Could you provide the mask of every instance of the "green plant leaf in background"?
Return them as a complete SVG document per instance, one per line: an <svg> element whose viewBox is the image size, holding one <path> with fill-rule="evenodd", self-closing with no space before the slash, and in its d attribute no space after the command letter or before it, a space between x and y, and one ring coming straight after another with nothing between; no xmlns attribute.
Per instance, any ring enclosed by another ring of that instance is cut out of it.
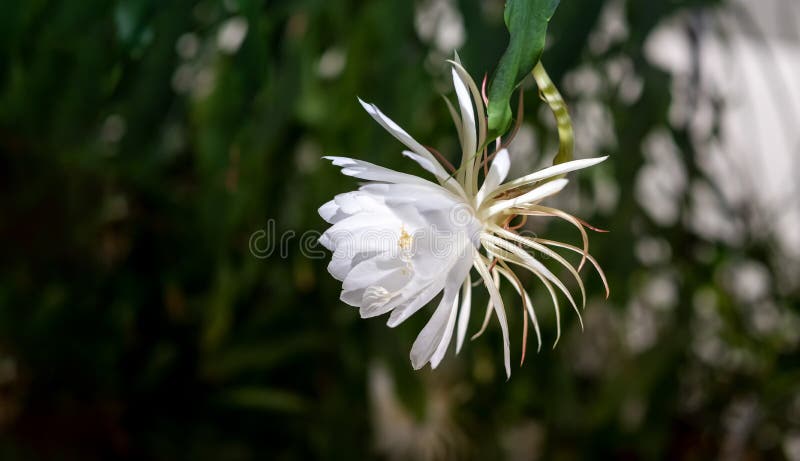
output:
<svg viewBox="0 0 800 461"><path fill-rule="evenodd" d="M545 37L548 24L561 0L507 0L504 15L504 19L510 35L509 44L500 61L489 89L488 124L491 139L504 133L510 125L512 116L510 98L515 88L532 70L540 58L545 44Z"/></svg>

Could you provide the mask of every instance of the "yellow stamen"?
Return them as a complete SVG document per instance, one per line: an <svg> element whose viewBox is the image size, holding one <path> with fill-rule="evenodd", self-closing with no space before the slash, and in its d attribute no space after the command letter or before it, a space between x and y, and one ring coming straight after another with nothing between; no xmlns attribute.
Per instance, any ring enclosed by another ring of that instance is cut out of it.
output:
<svg viewBox="0 0 800 461"><path fill-rule="evenodd" d="M405 229L404 225L401 225L401 231L400 236L398 240L398 246L403 250L409 250L411 246L412 242L412 237Z"/></svg>

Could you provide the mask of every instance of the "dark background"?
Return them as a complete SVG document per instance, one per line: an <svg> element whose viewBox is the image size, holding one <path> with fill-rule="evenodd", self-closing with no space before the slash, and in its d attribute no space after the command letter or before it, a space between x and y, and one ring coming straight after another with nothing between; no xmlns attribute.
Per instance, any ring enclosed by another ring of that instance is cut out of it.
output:
<svg viewBox="0 0 800 461"><path fill-rule="evenodd" d="M497 324L435 370L412 371L407 354L429 310L391 331L381 319L364 320L338 300L339 284L326 273L326 254L303 255L300 236L327 227L315 210L335 194L355 188L355 182L319 159L323 154L348 155L404 171L421 172L399 154L402 147L364 113L355 96L374 102L418 139L455 158L457 138L440 94L451 94L445 62L455 45L476 81L493 70L506 43L501 1L308 1L3 0L0 13L0 458L12 460L187 459L195 460L312 459L496 459L753 460L800 459L800 315L797 260L760 214L758 200L727 202L716 178L703 167L707 141L724 136L717 122L729 102L703 92L698 44L710 34L726 41L732 29L760 43L771 39L748 18L754 12L714 1L563 1L553 20L543 60L574 112L579 157L611 154L609 162L575 176L560 206L611 232L592 235L592 252L607 271L613 294L606 302L597 275L583 271L590 295L582 334L574 315L565 311L563 340L552 350L555 326L546 296L530 284L543 326L545 346L505 381ZM525 129L511 151L528 170L549 162L555 150L554 123L533 89L526 90ZM645 48L655 29L669 23L681 38L689 65L680 76L652 62ZM722 223L736 238L717 238L693 226L692 215L707 213L694 197L694 185L711 191ZM689 118L674 117L677 98L708 102L706 132L700 137ZM251 253L251 236L270 227L272 241L293 230L285 255ZM645 171L666 177L666 205L655 205L642 191ZM578 241L573 228L544 220L532 228L557 240ZM721 31L712 18L727 8L741 27ZM512 363L518 360L521 318L511 315ZM666 165L646 151L671 145ZM796 9L789 1L776 4L776 18ZM782 211L796 205L796 194L780 204ZM753 71L774 76L770 63Z"/></svg>

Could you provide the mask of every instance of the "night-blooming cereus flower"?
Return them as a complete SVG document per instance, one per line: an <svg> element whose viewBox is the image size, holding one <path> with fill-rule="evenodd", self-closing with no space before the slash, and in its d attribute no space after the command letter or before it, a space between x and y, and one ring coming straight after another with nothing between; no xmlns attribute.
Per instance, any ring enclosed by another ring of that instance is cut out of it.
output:
<svg viewBox="0 0 800 461"><path fill-rule="evenodd" d="M456 352L460 351L467 331L471 310L471 269L475 270L490 294L482 328L475 336L482 334L494 312L500 324L504 345L505 373L510 376L510 358L507 314L499 291L501 280L507 280L522 298L525 336L529 316L541 347L540 329L530 297L512 268L526 269L540 281L553 300L558 331L556 343L561 332L557 291L562 292L580 318L578 305L564 283L532 254L533 250L559 263L576 279L585 304L585 291L578 272L587 260L596 267L608 289L602 270L588 252L588 242L584 222L562 211L540 204L566 187L568 180L561 177L566 173L598 164L607 157L578 160L559 164L504 183L510 167L509 153L498 140L498 150L487 156L485 104L474 81L458 63L452 62L452 75L460 111L447 103L456 125L462 149L462 165L456 170L434 150L423 146L372 104L359 101L369 115L409 149L403 153L433 175L437 182L381 167L364 161L341 157L327 157L346 175L365 180L358 190L338 195L319 209L320 216L332 225L319 240L333 254L328 270L342 285L341 300L358 308L363 319L389 313L388 325L394 328L442 293L438 306L412 346L410 355L413 368L419 369L429 362L434 369L441 362L456 331ZM564 219L579 229L583 239L582 248L552 240L521 235L514 221L523 221L530 216L554 216ZM581 262L576 268L556 252L553 247L581 254Z"/></svg>

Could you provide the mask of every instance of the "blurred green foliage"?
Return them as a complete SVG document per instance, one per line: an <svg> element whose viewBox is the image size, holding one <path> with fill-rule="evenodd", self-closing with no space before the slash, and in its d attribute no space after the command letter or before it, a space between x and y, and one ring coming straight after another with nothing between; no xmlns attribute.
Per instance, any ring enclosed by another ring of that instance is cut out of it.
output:
<svg viewBox="0 0 800 461"><path fill-rule="evenodd" d="M539 459L708 459L724 456L731 443L745 459L782 459L785 435L798 429L799 346L776 335L755 335L741 303L719 283L720 271L742 259L773 268L769 242L746 235L738 246L703 240L679 220L666 227L651 220L636 200L635 179L643 165L642 144L654 130L666 131L678 146L690 180L704 180L686 127L669 124L672 78L644 58L643 43L663 18L700 11L716 1L563 1L552 21L544 60L555 83L582 66L603 71L611 60L625 57L644 84L634 102L622 100L619 85L607 80L599 100L612 116L616 142L601 146L613 156L598 172L577 178L582 217L612 233L593 236L593 252L608 274L613 296L606 302L598 278L589 274L588 330L581 333L573 316L567 315L569 331L558 348L531 355L506 383L502 371L499 332L492 329L435 372L411 370L407 355L426 313L391 331L378 319L365 321L338 300L339 284L326 273L326 259L307 258L300 251L300 235L325 229L315 210L334 194L354 188L354 182L318 160L322 154L347 154L397 169L422 173L399 155L400 146L369 119L356 102L356 95L379 105L418 139L454 155L457 139L439 92L448 92L445 57L415 30L415 9L427 2L328 0L278 1L4 0L0 17L0 392L0 458L64 460L120 459L193 460L418 458L422 452L437 457ZM459 0L467 36L460 57L476 79L492 72L507 43L500 0ZM662 312L654 343L639 351L625 346L631 323L623 323L655 275L666 275L677 287L673 308ZM624 3L627 35L599 52L591 47L602 11L611 3ZM286 256L255 257L250 250L251 237L273 219L277 234L294 231ZM524 119L534 127L543 162L553 151L554 129L530 89ZM648 267L636 258L633 243L644 237L668 246L671 256ZM697 336L707 335L742 361L716 363L696 354ZM589 205L595 180L615 183L619 198L610 213ZM798 313L798 292L783 290L773 280L768 295L781 310ZM392 420L392 398L380 377L389 376L406 419ZM730 423L742 411L756 419L740 433ZM542 307L545 338L553 336L552 314ZM574 229L553 222L545 231L568 236ZM703 312L716 318L715 330L704 331ZM512 318L512 338L519 338L522 318ZM402 443L406 422L420 429ZM709 298L712 312L698 311L698 303ZM536 289L537 305L548 306Z"/></svg>

